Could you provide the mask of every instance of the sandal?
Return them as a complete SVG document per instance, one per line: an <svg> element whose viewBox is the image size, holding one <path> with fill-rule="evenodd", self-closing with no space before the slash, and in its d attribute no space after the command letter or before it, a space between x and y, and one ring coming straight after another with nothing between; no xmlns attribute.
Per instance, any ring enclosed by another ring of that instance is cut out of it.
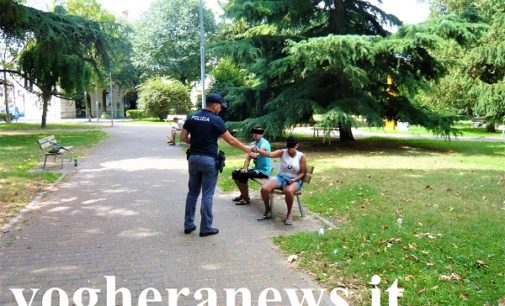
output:
<svg viewBox="0 0 505 306"><path fill-rule="evenodd" d="M240 196L238 196L232 199L232 201L237 202L241 201L243 199L241 194Z"/></svg>
<svg viewBox="0 0 505 306"><path fill-rule="evenodd" d="M262 221L270 219L272 219L272 218L271 214L270 214L266 216L264 215L260 215L257 219L257 221Z"/></svg>
<svg viewBox="0 0 505 306"><path fill-rule="evenodd" d="M288 219L286 219L285 221L284 219L284 224L287 226L292 226L293 224L292 220Z"/></svg>
<svg viewBox="0 0 505 306"><path fill-rule="evenodd" d="M237 205L245 205L250 204L250 199L241 199L240 201L235 204Z"/></svg>

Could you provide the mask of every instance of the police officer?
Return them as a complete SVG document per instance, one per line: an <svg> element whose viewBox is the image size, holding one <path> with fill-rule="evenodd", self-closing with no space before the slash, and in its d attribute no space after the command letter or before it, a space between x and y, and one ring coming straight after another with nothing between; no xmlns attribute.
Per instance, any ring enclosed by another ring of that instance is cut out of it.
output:
<svg viewBox="0 0 505 306"><path fill-rule="evenodd" d="M243 144L230 134L224 122L218 115L221 111L227 107L226 103L220 95L213 93L206 96L206 108L194 113L188 115L187 119L183 126L181 133L181 140L190 145L190 154L188 159L189 177L189 190L187 194L185 212L184 233L189 234L197 228L194 222L195 215L196 203L201 189L202 193L201 208L200 237L204 237L220 233L218 229L212 227L213 217L212 208L214 192L218 176L217 162L218 148L217 140L220 136L229 144L248 153L254 149Z"/></svg>

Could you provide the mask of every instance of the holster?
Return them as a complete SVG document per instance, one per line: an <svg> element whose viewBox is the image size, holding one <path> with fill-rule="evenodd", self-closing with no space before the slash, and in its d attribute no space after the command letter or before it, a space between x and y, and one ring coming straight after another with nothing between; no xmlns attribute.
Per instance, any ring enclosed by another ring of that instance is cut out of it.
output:
<svg viewBox="0 0 505 306"><path fill-rule="evenodd" d="M218 154L217 159L216 166L221 174L225 166L225 161L226 157L224 152L220 150Z"/></svg>

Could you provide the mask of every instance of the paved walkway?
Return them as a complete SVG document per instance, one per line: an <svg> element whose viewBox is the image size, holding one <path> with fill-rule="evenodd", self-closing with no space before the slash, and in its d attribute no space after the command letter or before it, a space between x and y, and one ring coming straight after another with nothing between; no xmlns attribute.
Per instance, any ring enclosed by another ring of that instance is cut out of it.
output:
<svg viewBox="0 0 505 306"><path fill-rule="evenodd" d="M259 223L255 218L261 211L257 193L255 204L243 207L236 206L231 202L232 194L216 193L214 206L215 220L214 225L220 229L220 235L203 238L198 237L198 230L189 235L183 235L184 202L187 189L187 164L180 146L170 147L163 141L168 129L157 126L136 126L120 125L106 130L111 136L94 149L93 153L80 161L78 171L58 184L56 191L50 193L31 209L0 238L0 305L17 305L9 288L41 288L32 305L41 305L42 294L52 287L62 288L71 298L75 290L84 287L101 289L97 305L105 305L106 283L104 276L116 276L116 288L126 287L132 292L132 305L137 305L138 296L143 289L153 287L160 291L164 303L149 303L149 305L167 305L167 288L190 288L191 293L188 299L181 298L178 305L195 305L199 303L193 296L196 289L211 287L218 293L218 305L225 305L224 288L249 288L254 305L262 289L270 287L281 290L283 302L276 305L289 305L283 288L319 288L307 276L288 266L286 256L280 254L269 238L275 235L294 233L301 230L315 231L322 225L312 216L297 221L293 227L284 226L280 217L274 222ZM28 300L32 293L24 291ZM117 305L122 305L119 294ZM277 205L278 210L286 205Z"/></svg>

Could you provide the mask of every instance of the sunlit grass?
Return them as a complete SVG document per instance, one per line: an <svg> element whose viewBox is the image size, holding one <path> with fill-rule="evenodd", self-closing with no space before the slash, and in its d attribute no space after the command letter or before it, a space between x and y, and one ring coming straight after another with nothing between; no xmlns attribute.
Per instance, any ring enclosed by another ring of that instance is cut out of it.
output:
<svg viewBox="0 0 505 306"><path fill-rule="evenodd" d="M94 125L88 125L76 123L61 123L55 124L49 123L45 129L40 129L40 123L2 123L0 126L0 131L11 131L34 130L38 130L42 132L45 130L66 129L98 129L101 127Z"/></svg>
<svg viewBox="0 0 505 306"><path fill-rule="evenodd" d="M405 290L399 305L496 305L505 294L505 246L502 241L505 234L505 143L419 140L394 140L382 138L363 139L346 146L335 144L329 147L307 137L302 140L299 150L306 153L310 164L315 165L314 177L310 185L304 187L303 201L310 209L336 224L338 229L328 230L322 237L315 233L305 233L275 238L276 242L287 255L298 254L298 266L310 273L324 286L331 289L343 285L354 291L353 304L360 305L370 304L368 285L372 276L376 274L382 277L381 289L386 290L396 278ZM228 173L219 179L226 190L235 190ZM243 159L242 153L231 150L232 163L240 166ZM274 146L281 147L283 143L274 143Z"/></svg>
<svg viewBox="0 0 505 306"><path fill-rule="evenodd" d="M464 137L487 138L498 138L502 136L502 131L491 132L487 132L485 127L476 127L472 126L471 122L459 122L452 127L460 134L455 137L451 135L452 138ZM417 136L424 135L433 135L433 132L421 126L414 125L410 126L408 130L404 130L392 129L380 127L362 127L359 129L368 132L388 134L413 135Z"/></svg>
<svg viewBox="0 0 505 306"><path fill-rule="evenodd" d="M106 134L102 131L98 130L90 130L81 132L68 132L54 131L42 133L15 135L0 135L0 225L3 225L21 210L31 199L36 194L60 177L59 173L48 171L34 173L29 171L39 165L43 157L36 140L50 134L55 136L59 143L69 146L73 146L76 154L80 154L85 150L105 138Z"/></svg>

